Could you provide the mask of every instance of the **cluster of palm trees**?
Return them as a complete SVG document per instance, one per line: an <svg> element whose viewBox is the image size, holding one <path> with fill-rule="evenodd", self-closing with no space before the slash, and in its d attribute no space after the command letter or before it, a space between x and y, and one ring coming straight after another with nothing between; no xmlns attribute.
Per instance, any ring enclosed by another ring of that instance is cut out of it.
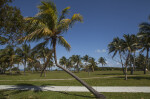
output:
<svg viewBox="0 0 150 99"><path fill-rule="evenodd" d="M5 73L6 70L9 70L10 74L12 74L12 70L14 67L18 74L19 72L20 74L19 65L23 65L24 67L24 76L26 70L30 70L41 71L42 67L43 69L43 64L40 62L43 61L44 63L47 58L47 55L50 50L49 48L45 47L40 48L40 44L39 44L32 49L31 49L30 45L29 45L25 43L23 44L21 45L23 46L18 47L17 45L17 47L9 45L8 45L3 49L0 50L0 69L1 73ZM52 57L49 61L49 63L47 67L51 67L53 66L53 62Z"/></svg>
<svg viewBox="0 0 150 99"><path fill-rule="evenodd" d="M100 57L97 63L95 59L96 58L91 57L88 55L86 55L82 57L79 55L73 55L67 59L64 55L61 59L60 57L59 64L65 67L66 68L72 70L70 69L74 68L74 72L79 72L80 70L84 70L89 72L90 71L94 72L95 68L99 67L98 66L98 64L102 64L102 66L106 65L106 59L104 57Z"/></svg>
<svg viewBox="0 0 150 99"><path fill-rule="evenodd" d="M146 74L147 67L148 69L149 67L149 57L150 41L150 24L146 23L142 23L138 26L140 27L139 29L139 33L136 34L138 35L131 34L133 35L126 34L128 35L124 34L123 37L123 39L122 39L118 37L114 38L112 42L108 44L109 53L113 53L112 58L113 58L117 55L119 55L120 59L119 63L120 62L121 63L123 70L124 75L125 73L125 78L127 81L127 70L129 67L131 71L131 75L135 69L135 64L142 62L137 60L136 59L136 52L141 52L138 54L142 54L145 50L146 54L146 55L144 59L145 63L145 65L143 65L144 74Z"/></svg>

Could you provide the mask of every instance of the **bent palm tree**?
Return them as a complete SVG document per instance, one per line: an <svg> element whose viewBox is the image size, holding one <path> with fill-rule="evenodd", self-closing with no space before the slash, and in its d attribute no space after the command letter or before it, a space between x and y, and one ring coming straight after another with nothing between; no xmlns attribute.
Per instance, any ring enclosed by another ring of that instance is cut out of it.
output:
<svg viewBox="0 0 150 99"><path fill-rule="evenodd" d="M78 21L82 22L83 17L79 14L74 14L71 19L67 18L66 19L66 15L69 11L70 7L65 8L62 12L61 16L59 17L58 18L58 13L56 7L56 6L53 2L47 1L42 1L42 4L38 6L39 10L39 12L35 17L31 17L25 18L32 26L30 28L30 34L23 38L24 40L33 41L37 41L42 39L43 40L48 44L50 40L50 44L53 50L50 54L48 59L47 60L49 60L52 53L53 51L54 55L54 58L56 66L62 69L73 77L77 80L83 85L98 98L104 99L105 97L105 96L99 93L94 89L78 77L68 70L63 67L57 63L56 49L56 45L57 43L63 46L69 51L71 47L67 41L63 38L62 34L68 30L70 26L71 27L72 27L74 23ZM46 67L48 63L48 61L46 61L45 64Z"/></svg>

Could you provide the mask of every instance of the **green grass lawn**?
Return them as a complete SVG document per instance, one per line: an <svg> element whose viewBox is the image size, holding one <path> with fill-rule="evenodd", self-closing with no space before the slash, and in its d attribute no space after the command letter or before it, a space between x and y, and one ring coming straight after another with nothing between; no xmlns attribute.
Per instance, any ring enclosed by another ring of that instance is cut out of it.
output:
<svg viewBox="0 0 150 99"><path fill-rule="evenodd" d="M90 75L89 77L87 72L74 73L81 78L91 78L93 79L84 79L89 85L96 86L150 86L150 77L149 72L145 75L144 76L143 71L135 71L134 75L129 75L128 77L128 81L124 80L124 76L122 72L123 71L95 71L90 73ZM63 86L78 86L82 85L75 80L76 79L70 80L46 80L49 79L68 79L72 78L71 76L62 71L54 71L52 72L47 72L47 76L45 77L40 77L40 73L34 73L28 72L24 77L23 73L22 75L0 75L0 85L22 85L26 84L33 85L40 85L38 86L46 85ZM23 81L15 81L17 80L25 80ZM92 78L93 77L100 77L98 78ZM31 80L37 80L35 81L29 81ZM8 80L13 80L11 81L6 81ZM106 77L110 77L111 78L108 78ZM128 73L130 73L129 71Z"/></svg>
<svg viewBox="0 0 150 99"><path fill-rule="evenodd" d="M74 73L81 78L90 78L88 79L84 79L89 85L96 86L150 86L150 72L149 72L145 75L144 76L143 71L138 71L134 72L134 75L128 75L128 81L124 80L124 76L122 72L123 71L97 71L89 73L91 74L90 75L89 77L87 72ZM6 75L0 75L0 85L35 85L42 86L46 85L61 86L81 86L81 84L74 79L70 80L47 80L50 79L68 79L72 78L71 76L62 71L54 71L50 72L47 72L47 76L45 77L40 77L40 73L34 72L36 73L27 72L25 76L24 77L23 73L20 75L13 74L13 75L4 74ZM0 99L91 99L93 98L94 99L94 97L91 93L73 92L66 92L68 93L62 92L57 92L47 91L42 92L26 91L19 91L15 90L11 91L1 90L0 93ZM148 93L103 93L107 98L108 99L150 99L150 94ZM18 80L24 80L22 81L16 81ZM32 80L37 80L35 81L30 81ZM93 78L93 77L97 77L98 78ZM127 73L130 74L130 72ZM11 81L6 81L9 80Z"/></svg>
<svg viewBox="0 0 150 99"><path fill-rule="evenodd" d="M79 92L54 92L50 91L42 92L26 91L0 91L0 99L95 99L93 95L92 94L87 92L88 93L83 92L85 93ZM108 99L149 99L150 95L149 93L101 93L104 94L107 98Z"/></svg>

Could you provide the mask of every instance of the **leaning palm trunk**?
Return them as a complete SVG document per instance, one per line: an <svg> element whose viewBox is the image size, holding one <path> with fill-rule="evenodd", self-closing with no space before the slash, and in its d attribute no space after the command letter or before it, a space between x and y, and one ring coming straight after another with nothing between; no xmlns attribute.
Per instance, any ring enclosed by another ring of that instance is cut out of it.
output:
<svg viewBox="0 0 150 99"><path fill-rule="evenodd" d="M56 50L56 44L55 42L53 46L54 50L54 58L56 66L60 68L69 74L82 84L84 86L92 93L94 94L96 98L102 99L106 99L104 95L99 93L85 82L82 80L77 76L68 70L63 67L57 63Z"/></svg>
<svg viewBox="0 0 150 99"><path fill-rule="evenodd" d="M47 66L48 62L49 64L50 59L52 56L53 51L52 49L49 53L49 55L45 63L44 62L44 67L42 69L40 77L42 77L43 71L44 73Z"/></svg>

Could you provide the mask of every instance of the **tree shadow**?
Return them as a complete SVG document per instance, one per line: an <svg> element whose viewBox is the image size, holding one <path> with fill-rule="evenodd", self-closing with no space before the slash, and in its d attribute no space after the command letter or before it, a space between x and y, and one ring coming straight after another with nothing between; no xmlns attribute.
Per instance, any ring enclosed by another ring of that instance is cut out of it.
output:
<svg viewBox="0 0 150 99"><path fill-rule="evenodd" d="M59 93L72 96L77 96L87 98L96 98L94 96L90 96L82 95L74 93L70 93L66 92L56 91Z"/></svg>
<svg viewBox="0 0 150 99"><path fill-rule="evenodd" d="M47 86L54 86L56 84L43 84L41 85L42 87Z"/></svg>
<svg viewBox="0 0 150 99"><path fill-rule="evenodd" d="M37 86L30 84L25 84L23 83L15 85L15 87L9 88L6 90L16 90L10 93L12 94L15 95L13 94L17 94L27 91L40 92L42 92L42 89L38 86Z"/></svg>
<svg viewBox="0 0 150 99"><path fill-rule="evenodd" d="M0 90L0 99L7 99L6 96L7 98L8 94L6 94L5 95L4 90Z"/></svg>

